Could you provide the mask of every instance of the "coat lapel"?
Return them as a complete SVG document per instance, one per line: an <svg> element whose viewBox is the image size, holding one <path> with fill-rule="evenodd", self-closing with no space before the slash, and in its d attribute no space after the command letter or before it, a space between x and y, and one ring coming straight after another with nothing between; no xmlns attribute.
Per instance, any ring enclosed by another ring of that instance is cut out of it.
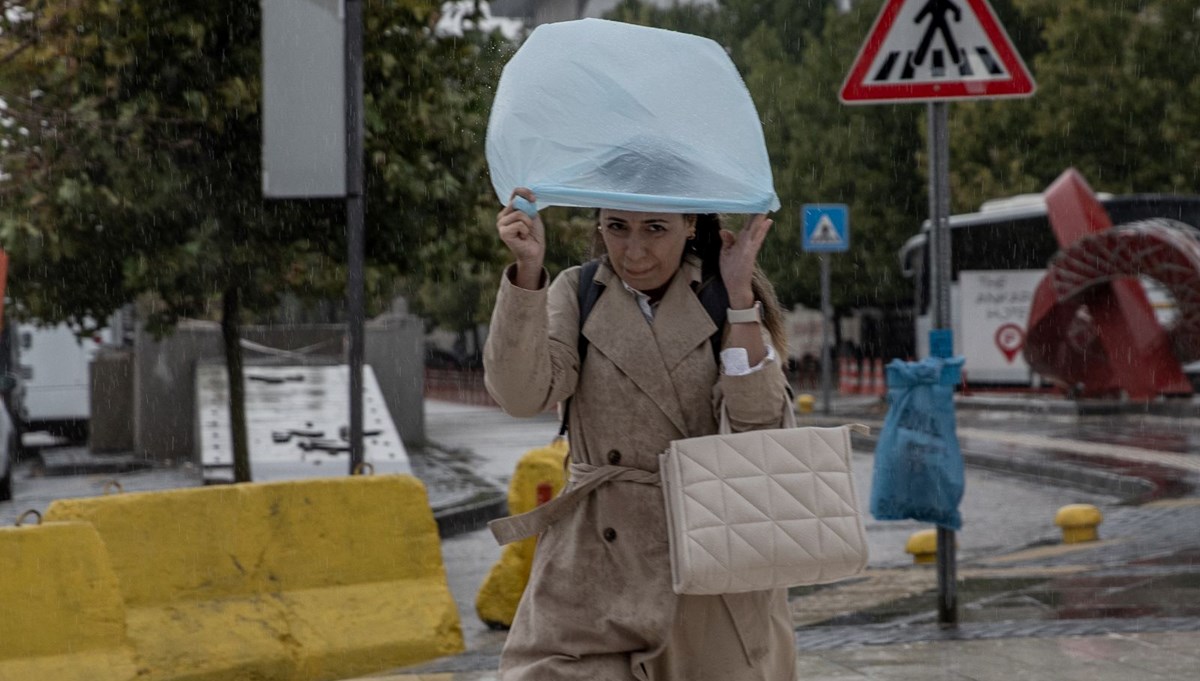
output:
<svg viewBox="0 0 1200 681"><path fill-rule="evenodd" d="M583 327L582 332L592 347L602 353L641 390L645 392L681 433L687 433L687 427L677 395L654 332L646 321L632 296L624 289L621 281L606 264L599 268L595 279L596 283L604 286L605 290L596 302Z"/></svg>
<svg viewBox="0 0 1200 681"><path fill-rule="evenodd" d="M664 363L668 371L674 371L680 362L699 345L708 341L717 328L715 324L695 294L693 287L700 284L700 268L689 260L684 263L683 270L676 276L664 297L655 318L653 328Z"/></svg>

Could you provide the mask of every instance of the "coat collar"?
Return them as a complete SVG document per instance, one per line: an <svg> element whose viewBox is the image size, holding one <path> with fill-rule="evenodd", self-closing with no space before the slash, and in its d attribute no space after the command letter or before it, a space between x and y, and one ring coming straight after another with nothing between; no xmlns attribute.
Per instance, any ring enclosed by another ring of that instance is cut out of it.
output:
<svg viewBox="0 0 1200 681"><path fill-rule="evenodd" d="M619 278L605 259L597 271L593 282L606 288L605 292L598 298L581 331L592 346L604 354L644 392L645 392L684 435L688 431L681 406L670 374L686 356L700 344L707 342L717 328L694 293L692 288L700 282L700 266L697 260L689 256L674 277L657 308L653 325L647 324L632 295L625 291Z"/></svg>

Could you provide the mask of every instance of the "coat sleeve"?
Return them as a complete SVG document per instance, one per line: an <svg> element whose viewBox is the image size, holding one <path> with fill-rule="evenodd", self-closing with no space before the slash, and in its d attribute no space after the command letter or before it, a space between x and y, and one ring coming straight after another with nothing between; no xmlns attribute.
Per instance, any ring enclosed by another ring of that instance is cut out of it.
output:
<svg viewBox="0 0 1200 681"><path fill-rule="evenodd" d="M720 372L717 384L714 389L713 407L715 416L719 419L719 409L723 398L730 416L730 425L733 432L777 428L782 427L784 410L790 408L787 391L787 383L779 353L776 349L776 359L768 363L759 370L745 375L731 376ZM764 328L763 333L764 343L771 344L771 338Z"/></svg>
<svg viewBox="0 0 1200 681"><path fill-rule="evenodd" d="M566 270L549 286L533 291L521 288L511 282L515 266L510 266L503 274L484 350L485 385L489 393L508 414L521 417L536 415L552 407L574 393L578 381L579 361L577 346L579 330L578 289L579 267Z"/></svg>

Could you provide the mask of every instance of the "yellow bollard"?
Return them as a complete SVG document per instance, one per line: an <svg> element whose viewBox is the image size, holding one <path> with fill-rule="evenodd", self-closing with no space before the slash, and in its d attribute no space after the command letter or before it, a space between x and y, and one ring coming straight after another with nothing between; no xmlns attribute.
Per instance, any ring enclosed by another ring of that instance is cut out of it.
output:
<svg viewBox="0 0 1200 681"><path fill-rule="evenodd" d="M800 414L809 414L813 412L815 402L815 398L813 395L805 393L798 396L795 401L796 408Z"/></svg>
<svg viewBox="0 0 1200 681"><path fill-rule="evenodd" d="M1063 543L1069 544L1089 542L1098 540L1098 527L1103 521L1103 515L1096 506L1088 504L1070 504L1059 509L1055 518L1055 524L1063 529Z"/></svg>
<svg viewBox="0 0 1200 681"><path fill-rule="evenodd" d="M933 529L927 529L912 533L906 545L906 552L913 555L914 564L931 564L936 562L937 550L937 531Z"/></svg>
<svg viewBox="0 0 1200 681"><path fill-rule="evenodd" d="M476 611L481 620L491 628L506 629L511 625L519 602L529 578L537 537L530 538L504 546L499 560L492 568L481 586L476 599ZM565 439L558 438L548 446L529 450L519 461L510 484L508 499L509 512L514 515L528 511L549 500L560 492L565 483L564 460L568 452L568 445Z"/></svg>

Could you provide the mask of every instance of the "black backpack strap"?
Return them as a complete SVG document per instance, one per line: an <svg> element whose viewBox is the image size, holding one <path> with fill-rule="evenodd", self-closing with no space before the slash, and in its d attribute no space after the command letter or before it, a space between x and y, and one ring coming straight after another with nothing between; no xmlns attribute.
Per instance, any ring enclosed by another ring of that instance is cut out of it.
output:
<svg viewBox="0 0 1200 681"><path fill-rule="evenodd" d="M600 259L594 259L582 265L578 287L579 329L577 344L580 374L590 343L583 333L584 324L600 295L603 287L596 285L594 279L601 263ZM559 437L565 436L568 430L569 414L572 397L565 399Z"/></svg>
<svg viewBox="0 0 1200 681"><path fill-rule="evenodd" d="M596 285L594 279L601 263L600 259L594 259L582 265L578 291L579 323L578 345L579 364L581 369L587 353L589 342L582 332L584 324L600 295L603 287Z"/></svg>
<svg viewBox="0 0 1200 681"><path fill-rule="evenodd" d="M716 275L701 283L696 293L702 305L715 324L717 329L710 338L713 354L719 370L722 335L724 330L729 302L728 292L720 276Z"/></svg>

